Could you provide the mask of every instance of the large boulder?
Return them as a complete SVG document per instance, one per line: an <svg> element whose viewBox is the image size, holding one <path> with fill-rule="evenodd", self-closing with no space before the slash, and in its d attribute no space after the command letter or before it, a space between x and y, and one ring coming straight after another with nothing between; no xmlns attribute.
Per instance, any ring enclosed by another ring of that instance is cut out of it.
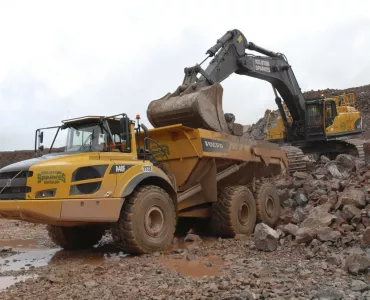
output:
<svg viewBox="0 0 370 300"><path fill-rule="evenodd" d="M332 228L328 227L322 227L317 229L317 239L321 241L322 242L330 241L332 242L336 242L341 236L340 232L338 231L334 231Z"/></svg>
<svg viewBox="0 0 370 300"><path fill-rule="evenodd" d="M350 171L351 170L352 170L355 165L355 161L353 157L351 155L345 154L341 154L337 156L336 159L335 159L337 163L345 169Z"/></svg>
<svg viewBox="0 0 370 300"><path fill-rule="evenodd" d="M362 255L358 254L351 254L346 258L345 265L345 269L352 274L355 275L359 274L359 273L367 271L370 266L370 260L366 257Z"/></svg>
<svg viewBox="0 0 370 300"><path fill-rule="evenodd" d="M279 235L276 231L267 225L263 223L260 223L256 225L254 235L254 240L256 248L263 251L275 251L277 247L278 243Z"/></svg>
<svg viewBox="0 0 370 300"><path fill-rule="evenodd" d="M306 219L300 224L300 228L307 228L316 229L316 228L329 226L336 218L336 217L328 212L330 208L327 204L325 204L316 207L312 210Z"/></svg>
<svg viewBox="0 0 370 300"><path fill-rule="evenodd" d="M324 168L326 170L327 174L331 176L332 178L341 179L345 179L349 177L349 173L347 172L345 168L344 168L335 161L331 161L327 163Z"/></svg>
<svg viewBox="0 0 370 300"><path fill-rule="evenodd" d="M358 208L364 208L366 204L366 194L362 190L357 188L352 187L347 189L340 195L339 200L339 202L338 200L339 205L346 205L351 204L355 205Z"/></svg>
<svg viewBox="0 0 370 300"><path fill-rule="evenodd" d="M351 221L355 216L357 220L360 220L361 216L361 210L354 205L352 204L348 204L343 207L343 214L345 217L347 221Z"/></svg>
<svg viewBox="0 0 370 300"><path fill-rule="evenodd" d="M296 236L298 229L299 229L297 225L289 223L290 224L285 225L283 229L284 232L291 235Z"/></svg>
<svg viewBox="0 0 370 300"><path fill-rule="evenodd" d="M299 228L296 233L296 241L298 244L303 243L307 244L308 243L312 241L316 236L317 230L314 228Z"/></svg>

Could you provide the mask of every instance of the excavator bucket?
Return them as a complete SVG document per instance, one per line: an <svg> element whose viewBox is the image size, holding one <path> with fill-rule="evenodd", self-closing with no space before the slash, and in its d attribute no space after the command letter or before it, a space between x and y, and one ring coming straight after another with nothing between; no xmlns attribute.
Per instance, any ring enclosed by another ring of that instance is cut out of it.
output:
<svg viewBox="0 0 370 300"><path fill-rule="evenodd" d="M152 101L149 105L147 111L147 117L154 128L178 124L180 124L193 128L201 128L226 133L226 134L230 133L225 118L222 107L222 101L223 87L218 83L209 86L200 88L195 91L191 85L183 92L176 96L169 94L157 100Z"/></svg>

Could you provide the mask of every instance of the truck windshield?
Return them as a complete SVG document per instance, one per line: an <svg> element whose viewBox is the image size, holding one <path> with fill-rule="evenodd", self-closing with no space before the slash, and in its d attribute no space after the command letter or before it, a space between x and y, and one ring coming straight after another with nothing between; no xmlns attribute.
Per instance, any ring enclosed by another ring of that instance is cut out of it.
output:
<svg viewBox="0 0 370 300"><path fill-rule="evenodd" d="M104 151L107 147L107 133L104 131L102 126L96 125L89 125L87 126L81 126L77 128L71 127L68 129L67 140L65 150L67 152L99 152Z"/></svg>

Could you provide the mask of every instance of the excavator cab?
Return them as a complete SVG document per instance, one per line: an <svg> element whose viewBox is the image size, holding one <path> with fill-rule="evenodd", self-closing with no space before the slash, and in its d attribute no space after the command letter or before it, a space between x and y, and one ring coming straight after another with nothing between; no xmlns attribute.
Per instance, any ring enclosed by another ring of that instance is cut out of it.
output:
<svg viewBox="0 0 370 300"><path fill-rule="evenodd" d="M324 109L325 103L323 99L316 100L306 101L306 140L311 141L326 140Z"/></svg>

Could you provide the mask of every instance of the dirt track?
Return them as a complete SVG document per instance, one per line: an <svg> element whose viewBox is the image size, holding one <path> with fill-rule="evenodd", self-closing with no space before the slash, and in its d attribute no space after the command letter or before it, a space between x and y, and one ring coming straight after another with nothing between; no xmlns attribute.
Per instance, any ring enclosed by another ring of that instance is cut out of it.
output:
<svg viewBox="0 0 370 300"><path fill-rule="evenodd" d="M165 252L137 257L130 257L116 250L107 236L100 246L87 251L69 252L56 248L48 238L43 226L26 224L22 222L1 220L0 250L2 248L0 263L0 299L160 299L316 299L347 299L370 299L370 293L362 291L363 287L356 287L355 277L326 261L325 257L329 256L338 249L324 247L316 257L310 256L310 248L296 245L288 240L274 252L262 252L255 249L253 241L247 238L225 240L208 238L199 243L189 242L184 243L182 238L176 238L172 247ZM13 284L17 279L25 281ZM370 279L364 275L365 281Z"/></svg>

